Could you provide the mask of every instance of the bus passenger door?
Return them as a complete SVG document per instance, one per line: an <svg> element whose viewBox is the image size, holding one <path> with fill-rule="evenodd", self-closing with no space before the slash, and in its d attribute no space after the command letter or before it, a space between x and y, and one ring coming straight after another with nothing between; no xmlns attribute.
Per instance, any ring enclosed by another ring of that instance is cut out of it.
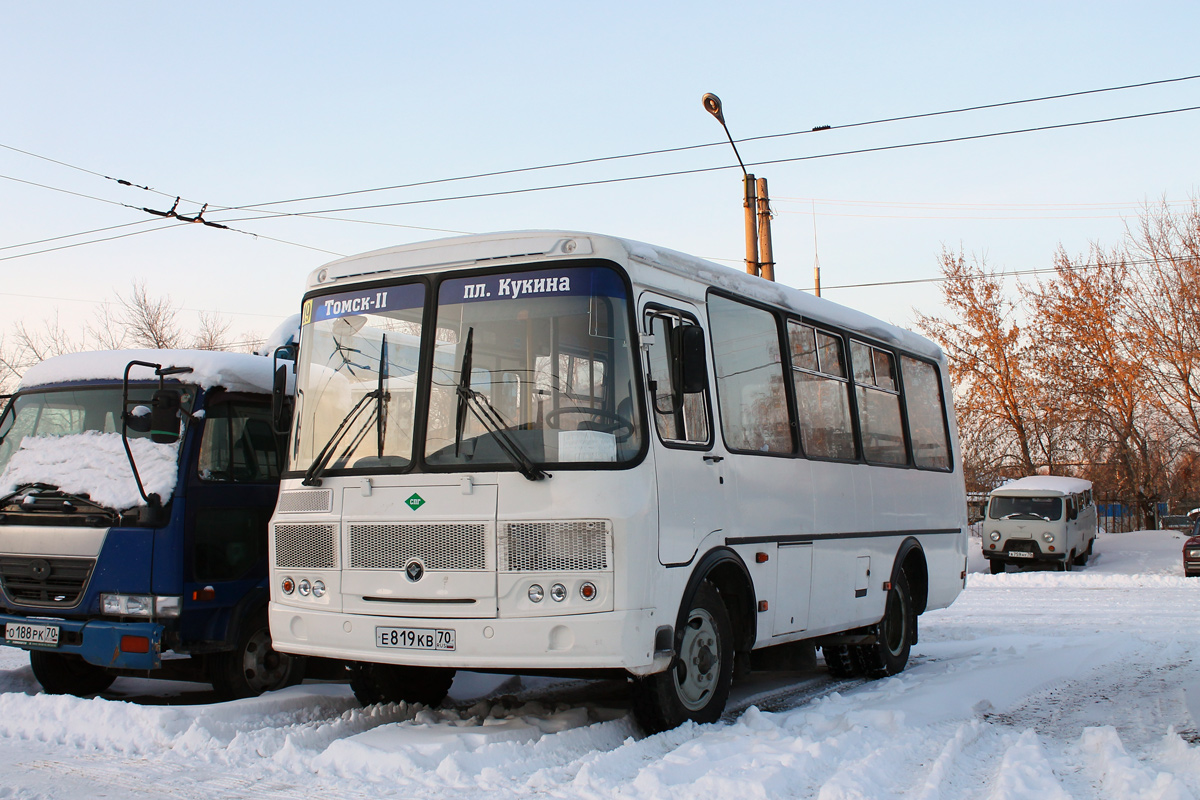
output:
<svg viewBox="0 0 1200 800"><path fill-rule="evenodd" d="M687 343L686 329L699 330L698 315L692 306L644 294L642 300L640 323L644 353L643 366L646 371L647 403L655 432L652 438L659 503L659 561L664 564L683 564L692 560L701 540L710 533L723 529L726 500L723 453L715 450L708 376L685 375L683 368ZM708 365L708 356L705 352L703 362Z"/></svg>

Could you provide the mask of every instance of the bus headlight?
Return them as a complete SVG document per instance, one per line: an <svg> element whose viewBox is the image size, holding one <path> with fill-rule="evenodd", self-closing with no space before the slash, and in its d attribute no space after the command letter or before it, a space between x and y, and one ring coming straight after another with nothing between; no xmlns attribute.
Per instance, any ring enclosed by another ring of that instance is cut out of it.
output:
<svg viewBox="0 0 1200 800"><path fill-rule="evenodd" d="M564 584L554 584L550 591L551 598L556 602L562 602L565 598L567 593Z"/></svg>
<svg viewBox="0 0 1200 800"><path fill-rule="evenodd" d="M544 590L539 584L532 584L528 590L528 597L531 602L536 603L540 603L544 598Z"/></svg>
<svg viewBox="0 0 1200 800"><path fill-rule="evenodd" d="M320 598L326 593L326 587L322 580L316 580L312 585L312 596L315 598Z"/></svg>
<svg viewBox="0 0 1200 800"><path fill-rule="evenodd" d="M301 579L298 585L297 590L300 595L304 597L309 596L312 588L310 582L306 579Z"/></svg>

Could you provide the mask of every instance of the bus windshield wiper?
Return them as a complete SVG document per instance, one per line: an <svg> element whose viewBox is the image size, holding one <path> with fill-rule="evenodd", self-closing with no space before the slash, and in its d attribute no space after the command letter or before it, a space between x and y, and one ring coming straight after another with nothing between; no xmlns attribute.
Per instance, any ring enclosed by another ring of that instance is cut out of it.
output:
<svg viewBox="0 0 1200 800"><path fill-rule="evenodd" d="M302 485L319 485L321 476L326 469L337 447L355 425L368 405L368 401L374 400L371 410L359 427L348 445L343 450L340 457L344 459L357 448L369 429L370 423L384 416L383 405L388 396L384 387L386 365L387 345L385 336L382 345L378 368L379 374L377 389L364 395L346 414L326 443L321 449L306 472ZM380 454L382 451L385 425L381 424L377 427Z"/></svg>
<svg viewBox="0 0 1200 800"><path fill-rule="evenodd" d="M460 449L465 426L467 408L471 391L470 384L473 356L473 327L468 329L464 345L464 351L460 371L460 378L456 387L457 401L455 424L455 457L460 456Z"/></svg>
<svg viewBox="0 0 1200 800"><path fill-rule="evenodd" d="M483 394L463 386L460 383L456 388L461 408L466 405L496 441L500 449L517 468L526 479L533 481L542 480L552 476L540 468L508 433L503 419Z"/></svg>

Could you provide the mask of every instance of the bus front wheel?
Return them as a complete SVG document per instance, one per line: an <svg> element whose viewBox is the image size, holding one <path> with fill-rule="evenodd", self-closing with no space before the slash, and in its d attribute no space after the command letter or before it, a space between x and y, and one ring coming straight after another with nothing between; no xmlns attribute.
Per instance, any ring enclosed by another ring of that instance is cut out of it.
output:
<svg viewBox="0 0 1200 800"><path fill-rule="evenodd" d="M446 697L455 676L455 669L356 662L349 665L351 688L357 699L365 706L381 703L396 702L420 703L434 708Z"/></svg>
<svg viewBox="0 0 1200 800"><path fill-rule="evenodd" d="M667 671L636 680L632 686L634 716L649 734L671 729L689 720L699 723L717 722L724 710L733 677L733 631L728 612L717 589L706 580L699 585L684 616L681 635L677 634L677 656Z"/></svg>

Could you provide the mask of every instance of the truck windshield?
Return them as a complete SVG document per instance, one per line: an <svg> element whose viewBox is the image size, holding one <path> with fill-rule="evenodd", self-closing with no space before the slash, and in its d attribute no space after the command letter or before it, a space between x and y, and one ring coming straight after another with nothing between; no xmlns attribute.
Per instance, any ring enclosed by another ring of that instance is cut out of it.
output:
<svg viewBox="0 0 1200 800"><path fill-rule="evenodd" d="M517 469L530 478L541 474L535 466L571 463L618 463L636 457L642 442L635 397L636 384L626 287L616 270L600 265L544 267L445 279L438 283L433 328L424 325L425 286L419 283L400 283L315 297L306 301L290 469L318 474L325 470L407 468L419 451L430 466L472 469ZM428 409L418 425L417 406Z"/></svg>
<svg viewBox="0 0 1200 800"><path fill-rule="evenodd" d="M122 427L121 421L123 393L121 385L96 386L28 391L18 394L0 422L0 492L6 489L5 470L13 456L20 448L26 437L59 437L90 432L119 435ZM130 384L129 397L131 402L148 404L158 384ZM182 406L186 414L190 412L196 392L192 386L183 389ZM139 433L129 429L129 438L149 438L149 433Z"/></svg>
<svg viewBox="0 0 1200 800"><path fill-rule="evenodd" d="M1050 521L1056 521L1062 518L1062 499L1058 497L1022 497L992 496L989 507L989 518L994 519L1040 519Z"/></svg>

